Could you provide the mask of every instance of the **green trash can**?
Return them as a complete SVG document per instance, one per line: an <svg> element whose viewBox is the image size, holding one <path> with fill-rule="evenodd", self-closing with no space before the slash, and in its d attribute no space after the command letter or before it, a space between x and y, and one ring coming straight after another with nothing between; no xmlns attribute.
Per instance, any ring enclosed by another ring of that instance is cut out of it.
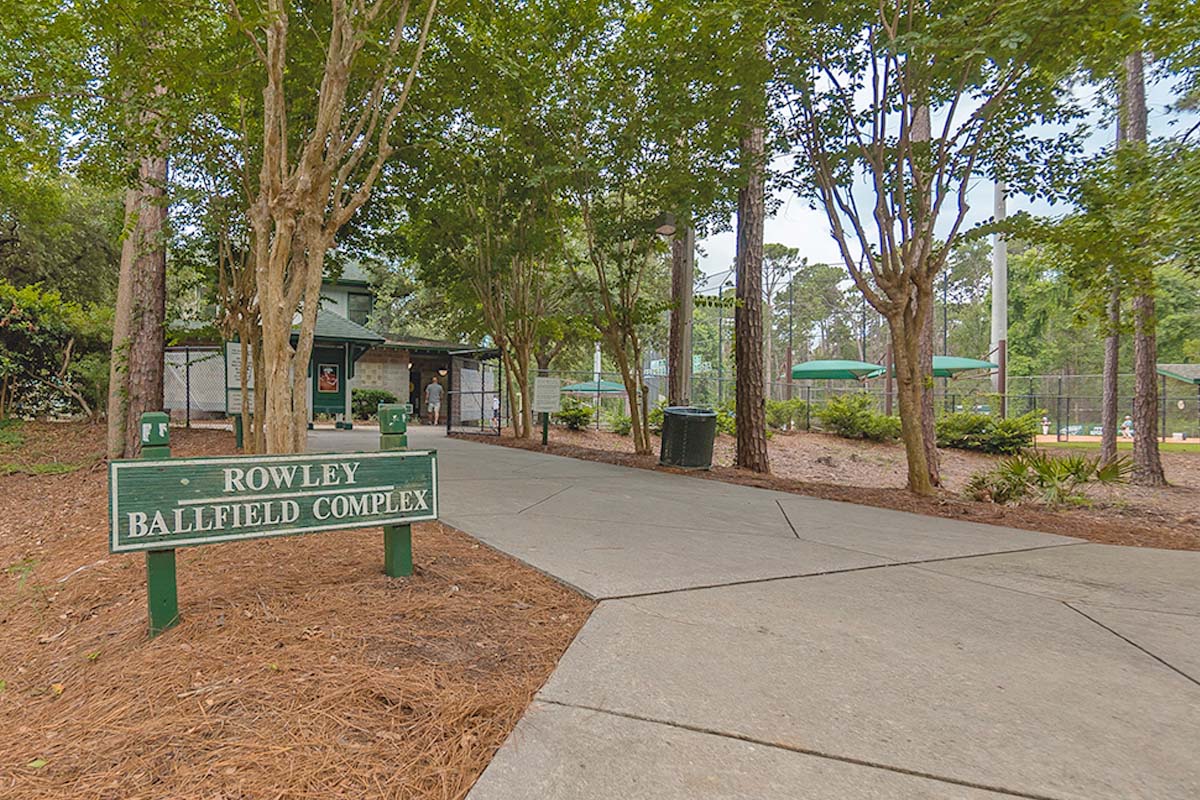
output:
<svg viewBox="0 0 1200 800"><path fill-rule="evenodd" d="M663 427L661 441L660 464L690 469L709 469L712 464L713 445L716 433L717 415L712 409L695 407L667 407L664 411Z"/></svg>

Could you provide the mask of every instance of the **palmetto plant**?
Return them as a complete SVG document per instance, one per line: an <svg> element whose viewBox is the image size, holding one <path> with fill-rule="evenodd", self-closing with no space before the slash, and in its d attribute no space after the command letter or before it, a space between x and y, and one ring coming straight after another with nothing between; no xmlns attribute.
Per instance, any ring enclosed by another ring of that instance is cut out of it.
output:
<svg viewBox="0 0 1200 800"><path fill-rule="evenodd" d="M969 481L966 492L973 499L1002 503L1017 502L1032 495L1042 502L1052 505L1082 501L1083 496L1079 488L1090 482L1110 484L1125 482L1132 471L1132 465L1127 457L1102 463L1100 457L1091 458L1080 455L1057 457L1039 450L1029 450L1006 459L991 471L976 474Z"/></svg>

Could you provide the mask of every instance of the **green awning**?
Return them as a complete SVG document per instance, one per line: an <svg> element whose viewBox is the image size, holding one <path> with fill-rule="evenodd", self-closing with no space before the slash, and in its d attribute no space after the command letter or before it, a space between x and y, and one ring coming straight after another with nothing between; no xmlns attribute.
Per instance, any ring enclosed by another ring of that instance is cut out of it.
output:
<svg viewBox="0 0 1200 800"><path fill-rule="evenodd" d="M989 370L998 369L1000 365L984 360L947 356L933 356L933 377L951 377L961 372L975 370Z"/></svg>
<svg viewBox="0 0 1200 800"><path fill-rule="evenodd" d="M1188 383L1193 384L1200 385L1200 364L1156 364L1158 374Z"/></svg>
<svg viewBox="0 0 1200 800"><path fill-rule="evenodd" d="M563 386L560 391L567 393L596 395L597 394L625 394L626 392L624 385L609 381L599 380L601 381L589 381Z"/></svg>
<svg viewBox="0 0 1200 800"><path fill-rule="evenodd" d="M855 360L815 360L794 365L791 372L792 378L798 380L810 379L863 380L884 374L884 368L879 365Z"/></svg>

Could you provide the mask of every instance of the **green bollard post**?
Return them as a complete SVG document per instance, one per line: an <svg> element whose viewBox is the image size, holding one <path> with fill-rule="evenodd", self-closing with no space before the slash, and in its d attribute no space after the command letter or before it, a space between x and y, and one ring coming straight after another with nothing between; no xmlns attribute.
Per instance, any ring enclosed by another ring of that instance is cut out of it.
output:
<svg viewBox="0 0 1200 800"><path fill-rule="evenodd" d="M152 638L179 623L176 576L175 549L146 551L147 596L148 602L149 634ZM148 412L141 415L140 424L141 457L145 459L170 458L169 435L169 416L162 412Z"/></svg>
<svg viewBox="0 0 1200 800"><path fill-rule="evenodd" d="M548 445L548 425L549 415L546 411L541 414L542 430L542 444L544 447Z"/></svg>
<svg viewBox="0 0 1200 800"><path fill-rule="evenodd" d="M391 577L411 576L413 572L413 562L410 524L384 526L384 562L385 574ZM380 404L376 409L380 427L380 450L407 450L407 414L405 406L397 404Z"/></svg>
<svg viewBox="0 0 1200 800"><path fill-rule="evenodd" d="M238 450L244 449L244 436L243 419L242 414L236 412L233 416L234 420L235 446Z"/></svg>

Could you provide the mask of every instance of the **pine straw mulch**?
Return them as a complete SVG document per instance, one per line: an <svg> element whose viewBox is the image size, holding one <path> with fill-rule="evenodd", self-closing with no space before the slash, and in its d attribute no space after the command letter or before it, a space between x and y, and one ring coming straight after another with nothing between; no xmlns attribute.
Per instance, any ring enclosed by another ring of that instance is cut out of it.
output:
<svg viewBox="0 0 1200 800"><path fill-rule="evenodd" d="M0 476L0 732L0 798L452 798L464 796L524 710L588 615L593 604L556 583L438 523L414 527L415 576L391 580L381 573L382 543L378 529L223 544L177 551L181 625L152 640L147 639L144 559L135 554L109 555L106 544L106 478L102 462L69 475ZM48 458L56 451L45 439L54 436L73 457L103 449L100 426L29 424L24 432ZM172 431L176 455L207 455L232 452L231 434L211 431Z"/></svg>
<svg viewBox="0 0 1200 800"><path fill-rule="evenodd" d="M679 474L907 512L1064 535L1107 544L1185 550L1200 550L1200 519L1196 515L1198 497L1194 487L1172 487L1157 491L1171 494L1176 511L1140 503L1099 502L1087 507L1049 508L1033 504L1007 506L971 501L949 490L928 498L915 496L896 485L889 486L880 462L884 459L904 459L898 446L849 441L822 434L798 434L774 437L770 444L774 474L763 475L723 464L732 462L733 438L720 434L714 448L714 467L708 471L688 471L659 465L657 456L633 454L631 439L606 432L554 429L548 447L543 447L538 436L528 440L492 436L455 434L458 438L594 461ZM969 470L989 465L991 457L953 452L946 453L958 468ZM807 458L797 457L802 448L811 448ZM829 475L825 480L814 480L808 475ZM837 455L836 461L830 454L830 446Z"/></svg>

